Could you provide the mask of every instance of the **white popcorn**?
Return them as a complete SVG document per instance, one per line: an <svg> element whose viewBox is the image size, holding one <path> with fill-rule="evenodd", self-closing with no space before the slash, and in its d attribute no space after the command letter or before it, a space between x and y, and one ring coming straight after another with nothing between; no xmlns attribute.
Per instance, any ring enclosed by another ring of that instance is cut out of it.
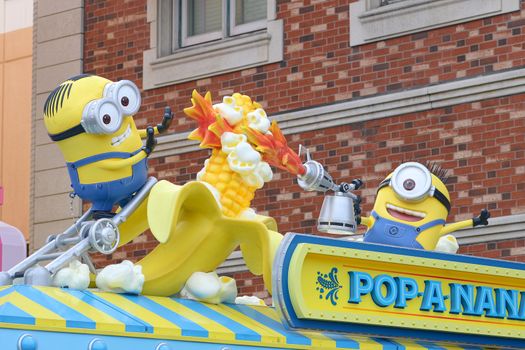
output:
<svg viewBox="0 0 525 350"><path fill-rule="evenodd" d="M89 267L85 264L80 263L78 260L74 260L69 263L69 266L61 269L53 276L52 284L57 287L67 287L69 288L83 290L88 288L90 281L90 274Z"/></svg>
<svg viewBox="0 0 525 350"><path fill-rule="evenodd" d="M201 181L206 171L206 168L209 162L209 159L206 159L204 163L204 167L197 173L196 178L197 181Z"/></svg>
<svg viewBox="0 0 525 350"><path fill-rule="evenodd" d="M447 235L440 238L434 250L438 252L448 253L452 254L456 254L459 249L459 245L456 239L453 235Z"/></svg>
<svg viewBox="0 0 525 350"><path fill-rule="evenodd" d="M220 277L214 272L204 273L206 272L194 272L187 281L184 287L180 293L181 297L214 304L225 303L234 303L237 296L237 290L236 281L232 278L225 276Z"/></svg>
<svg viewBox="0 0 525 350"><path fill-rule="evenodd" d="M228 105L224 103L221 103L213 105L214 109L231 125L235 125L239 123L243 118L242 108L241 107L233 106Z"/></svg>
<svg viewBox="0 0 525 350"><path fill-rule="evenodd" d="M142 290L144 282L144 276L142 273L142 267L139 265L135 265L130 261L126 260L119 264L108 265L97 275L96 284L98 288L104 291L119 293L127 293L140 294Z"/></svg>
<svg viewBox="0 0 525 350"><path fill-rule="evenodd" d="M264 133L268 132L270 125L270 121L267 116L265 111L261 108L259 108L247 114L248 124L250 128L257 130L264 134Z"/></svg>
<svg viewBox="0 0 525 350"><path fill-rule="evenodd" d="M225 132L221 135L221 139L222 151L228 154L235 150L235 148L238 144L247 142L247 138L246 136L242 134L238 134L230 132Z"/></svg>
<svg viewBox="0 0 525 350"><path fill-rule="evenodd" d="M253 171L257 166L261 159L261 155L253 149L251 145L246 142L242 142L237 145L233 151L229 154L227 159L230 169L240 174L247 174Z"/></svg>
<svg viewBox="0 0 525 350"><path fill-rule="evenodd" d="M260 306L264 306L266 305L263 300L259 298L256 296L240 296L242 297L237 297L235 300L235 304L249 305Z"/></svg>

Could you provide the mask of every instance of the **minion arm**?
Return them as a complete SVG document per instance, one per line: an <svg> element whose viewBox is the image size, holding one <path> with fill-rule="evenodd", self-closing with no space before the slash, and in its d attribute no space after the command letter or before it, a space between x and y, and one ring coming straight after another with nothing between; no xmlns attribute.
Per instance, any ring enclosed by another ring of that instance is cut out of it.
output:
<svg viewBox="0 0 525 350"><path fill-rule="evenodd" d="M367 227L370 228L371 224L372 226L372 221L370 217L360 217L360 223L358 224L363 225Z"/></svg>
<svg viewBox="0 0 525 350"><path fill-rule="evenodd" d="M472 219L468 219L470 220L466 220L450 224L443 226L443 227L439 234L441 236L443 236L453 232L461 229L473 227L473 223Z"/></svg>
<svg viewBox="0 0 525 350"><path fill-rule="evenodd" d="M483 209L478 217L468 220L461 221L459 222L444 226L440 233L440 237L450 233L461 229L479 226L480 225L484 225L484 226L488 225L488 218L490 218L490 213L487 209Z"/></svg>
<svg viewBox="0 0 525 350"><path fill-rule="evenodd" d="M146 151L142 151L129 158L123 159L108 159L97 162L97 165L101 168L109 170L113 170L118 169L136 164L146 157Z"/></svg>
<svg viewBox="0 0 525 350"><path fill-rule="evenodd" d="M157 135L166 131L169 127L171 123L173 118L173 114L170 107L165 107L163 118L161 124L157 124L157 126L153 127L154 133L154 135ZM138 131L141 138L142 139L144 139L148 137L147 129L139 129Z"/></svg>

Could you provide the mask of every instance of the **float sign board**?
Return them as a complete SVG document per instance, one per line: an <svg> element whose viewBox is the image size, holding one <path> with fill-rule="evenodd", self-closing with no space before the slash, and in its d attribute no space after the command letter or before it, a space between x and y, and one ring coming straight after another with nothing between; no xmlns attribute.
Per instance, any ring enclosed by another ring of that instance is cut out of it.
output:
<svg viewBox="0 0 525 350"><path fill-rule="evenodd" d="M370 335L468 343L485 346L509 347L525 349L525 264L513 262L393 247L289 233L282 242L276 257L274 269L273 294L276 306L285 324L292 328L318 329Z"/></svg>

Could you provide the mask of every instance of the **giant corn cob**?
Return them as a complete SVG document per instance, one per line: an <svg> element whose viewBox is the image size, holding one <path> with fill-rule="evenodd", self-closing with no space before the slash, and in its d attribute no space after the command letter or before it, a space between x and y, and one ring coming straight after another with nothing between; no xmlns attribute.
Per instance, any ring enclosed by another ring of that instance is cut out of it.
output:
<svg viewBox="0 0 525 350"><path fill-rule="evenodd" d="M193 106L184 110L187 115L198 122L198 128L189 135L190 139L201 141L200 146L204 148L212 148L212 155L205 163L204 167L197 176L197 180L205 182L216 196L225 216L233 217L244 216L249 217L253 212L249 208L256 190L272 179L272 172L269 164L286 170L295 175L304 173L304 169L297 154L288 147L285 139L276 123L271 124L264 111L258 103L252 101L250 97L236 93L231 96L224 97L222 103L212 105L210 92L203 97L194 90L192 97Z"/></svg>

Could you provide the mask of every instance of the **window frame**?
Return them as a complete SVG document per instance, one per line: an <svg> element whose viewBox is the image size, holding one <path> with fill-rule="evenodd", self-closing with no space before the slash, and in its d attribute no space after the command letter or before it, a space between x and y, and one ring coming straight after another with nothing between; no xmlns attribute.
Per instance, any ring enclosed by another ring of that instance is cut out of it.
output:
<svg viewBox="0 0 525 350"><path fill-rule="evenodd" d="M216 40L185 47L181 47L177 37L173 31L173 22L180 14L174 5L173 0L147 0L147 15L146 19L150 27L150 41L149 48L143 51L143 89L147 90L189 81L193 81L227 73L261 66L282 61L284 57L284 21L277 18L277 0L267 0L267 13L266 26L262 29L226 37L220 40ZM240 55L243 59L239 60Z"/></svg>
<svg viewBox="0 0 525 350"><path fill-rule="evenodd" d="M223 14L226 14L228 5L227 4L228 0L221 0L221 30L214 31L192 36L188 36L188 1L192 0L171 0L174 1L179 2L180 10L180 16L176 17L177 12L177 7L173 6L174 9L173 18L171 22L171 28L175 41L179 42L177 34L180 32L180 45L172 45L172 53L178 49L203 43L223 39L228 36L227 33L227 26Z"/></svg>
<svg viewBox="0 0 525 350"><path fill-rule="evenodd" d="M267 11L266 18L259 20L241 24L236 26L236 0L227 0L230 1L229 10L229 29L230 35L228 36L233 36L255 31L265 29L267 26L269 15ZM267 8L268 10L268 1L267 3Z"/></svg>

